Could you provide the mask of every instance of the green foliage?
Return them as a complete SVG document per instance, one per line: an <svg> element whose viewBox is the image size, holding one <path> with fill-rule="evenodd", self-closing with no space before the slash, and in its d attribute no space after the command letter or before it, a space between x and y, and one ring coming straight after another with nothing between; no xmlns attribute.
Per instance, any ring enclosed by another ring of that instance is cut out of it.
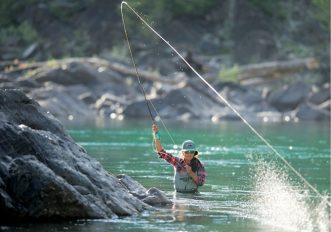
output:
<svg viewBox="0 0 331 232"><path fill-rule="evenodd" d="M315 17L319 20L330 30L330 0L314 0L312 1L316 8L315 13Z"/></svg>
<svg viewBox="0 0 331 232"><path fill-rule="evenodd" d="M79 56L85 56L88 52L91 46L91 41L89 36L87 32L82 30L75 30L73 33L73 37L69 38L63 37L61 41L62 50L65 51L64 57Z"/></svg>
<svg viewBox="0 0 331 232"><path fill-rule="evenodd" d="M30 23L29 23L25 21L24 22L16 27L15 26L11 26L4 28L0 29L0 41L3 45L11 41L16 41L21 42L25 44L30 44L34 42L38 41L38 34L36 30L32 27Z"/></svg>
<svg viewBox="0 0 331 232"><path fill-rule="evenodd" d="M46 64L49 68L55 68L59 66L59 64L58 60L54 59L49 59Z"/></svg>
<svg viewBox="0 0 331 232"><path fill-rule="evenodd" d="M47 3L48 7L49 10L52 15L62 20L67 20L73 15L80 11L86 7L86 1L71 1L67 0L69 1L51 1Z"/></svg>
<svg viewBox="0 0 331 232"><path fill-rule="evenodd" d="M306 57L313 56L311 49L310 49L302 44L295 42L297 41L292 41L290 40L286 42L285 41L283 50L287 53L294 54L299 57Z"/></svg>
<svg viewBox="0 0 331 232"><path fill-rule="evenodd" d="M137 1L135 0L129 0L127 1L138 13L142 12L145 14L141 16L152 26L156 21L162 28L162 24L171 23L173 19L180 18L191 18L204 17L208 12L219 0L210 0L206 1L198 0L156 0L158 1L142 0ZM124 8L125 20L127 28L130 34L135 34L135 36L142 36L144 39L151 40L151 34L149 30L146 30L144 25L140 26L139 22L136 18L136 16L131 13L125 14L127 11L125 6Z"/></svg>
<svg viewBox="0 0 331 232"><path fill-rule="evenodd" d="M117 46L113 46L110 52L111 56L118 60L128 62L126 61L130 61L127 59L129 56L127 47L118 45Z"/></svg>
<svg viewBox="0 0 331 232"><path fill-rule="evenodd" d="M170 1L174 4L170 4L171 10L173 13L175 17L186 16L203 16L214 6L217 1L213 0L206 1L196 0L185 0L187 1L180 0L176 0L174 1Z"/></svg>
<svg viewBox="0 0 331 232"><path fill-rule="evenodd" d="M219 78L223 81L237 82L240 69L239 71L239 66L235 64L235 65L230 68L224 67L226 66L221 66L221 68L219 74Z"/></svg>
<svg viewBox="0 0 331 232"><path fill-rule="evenodd" d="M12 1L10 0L3 0L1 1L0 2L0 25L1 27L6 26L12 23L11 10L9 10L11 6L12 5L10 5Z"/></svg>
<svg viewBox="0 0 331 232"><path fill-rule="evenodd" d="M25 21L18 27L18 32L20 33L22 37L24 42L29 43L36 42L38 39L38 35L37 31L33 28L31 24Z"/></svg>
<svg viewBox="0 0 331 232"><path fill-rule="evenodd" d="M22 0L17 1L9 0L1 0L0 3L0 27L6 27L10 26L15 25L17 24L16 17L22 12L24 8L28 7L29 5L38 1L39 0L26 0L22 1Z"/></svg>
<svg viewBox="0 0 331 232"><path fill-rule="evenodd" d="M136 1L129 2L133 7L139 11L143 11L147 14L152 16L152 18L161 18L162 15L166 15L169 13L171 14L170 17L190 17L194 16L195 17L203 16L219 1L215 0L202 1L200 0L171 0L173 1L165 0L152 1L148 0L142 0Z"/></svg>
<svg viewBox="0 0 331 232"><path fill-rule="evenodd" d="M285 1L269 0L250 0L250 2L262 11L270 15L282 18L284 18L286 14L286 9L284 8L282 3Z"/></svg>
<svg viewBox="0 0 331 232"><path fill-rule="evenodd" d="M0 3L0 43L8 45L11 44L21 44L26 45L38 41L38 33L30 23L26 21L21 22L17 21L18 17L25 8L39 0L11 1L13 0L1 0Z"/></svg>

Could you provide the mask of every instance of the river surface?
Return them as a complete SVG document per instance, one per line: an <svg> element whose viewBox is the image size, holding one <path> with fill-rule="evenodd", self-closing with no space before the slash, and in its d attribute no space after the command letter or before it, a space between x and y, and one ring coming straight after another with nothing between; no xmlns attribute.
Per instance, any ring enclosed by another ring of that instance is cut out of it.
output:
<svg viewBox="0 0 331 232"><path fill-rule="evenodd" d="M160 124L161 140L165 149L176 154L182 142L187 139L192 139L198 146L200 159L204 164L208 175L206 183L200 190L200 194L176 194L173 190L173 168L166 162L158 158L153 149L151 133L151 123L147 121L111 121L97 126L78 128L70 128L69 132L74 139L87 150L88 154L101 162L105 169L114 174L128 174L147 188L156 187L164 191L173 202L171 205L157 208L134 216L107 220L88 220L57 224L24 225L15 227L0 227L5 231L148 231L232 231L236 232L275 231L330 231L330 210L321 197L309 189L304 183L278 156L241 122L208 123L194 122L181 123L166 122L171 138ZM256 129L300 175L330 201L330 125L326 123L270 123L253 125Z"/></svg>

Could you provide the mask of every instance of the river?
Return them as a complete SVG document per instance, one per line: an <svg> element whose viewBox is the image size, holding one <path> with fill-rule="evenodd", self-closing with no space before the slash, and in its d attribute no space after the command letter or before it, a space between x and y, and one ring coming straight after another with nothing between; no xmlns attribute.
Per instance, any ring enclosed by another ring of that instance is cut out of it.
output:
<svg viewBox="0 0 331 232"><path fill-rule="evenodd" d="M200 188L200 194L174 194L173 189L173 168L154 154L151 133L151 123L147 121L108 121L92 127L71 127L68 133L110 172L114 174L126 173L148 188L156 187L164 191L174 204L143 212L135 216L105 220L87 220L56 224L21 225L14 227L0 227L5 231L143 231L232 231L236 232L275 231L330 231L330 210L319 196L310 190L299 177L290 170L278 156L241 122L202 123L195 121L185 123L165 122L175 145L160 123L161 140L165 149L176 154L183 140L190 139L195 141L199 149L199 157L205 165L208 174L206 184ZM270 123L253 125L270 144L312 185L330 201L330 125L326 123L308 123Z"/></svg>

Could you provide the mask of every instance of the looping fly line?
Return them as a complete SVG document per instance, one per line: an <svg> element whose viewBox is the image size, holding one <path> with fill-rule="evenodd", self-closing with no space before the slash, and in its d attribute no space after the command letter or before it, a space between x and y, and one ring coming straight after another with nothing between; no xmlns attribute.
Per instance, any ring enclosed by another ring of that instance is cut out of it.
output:
<svg viewBox="0 0 331 232"><path fill-rule="evenodd" d="M154 123L154 119L149 108L148 103L149 102L159 117L163 125L174 144L175 144L170 134L162 120L158 112L151 101L147 101L146 94L142 85L141 84L140 79L136 65L133 56L126 28L123 11L123 5L126 5L138 18L142 22L157 36L172 49L189 68L195 73L197 77L213 91L232 111L250 128L252 132L268 146L287 166L291 170L312 190L316 193L319 197L324 198L322 194L314 187L294 168L283 157L261 134L257 132L235 108L218 92L193 68L179 52L152 27L126 2L122 0L121 7L121 12L124 31L126 38L132 62L134 66L138 80L145 98L146 103L153 121ZM327 205L331 208L331 203L327 200Z"/></svg>

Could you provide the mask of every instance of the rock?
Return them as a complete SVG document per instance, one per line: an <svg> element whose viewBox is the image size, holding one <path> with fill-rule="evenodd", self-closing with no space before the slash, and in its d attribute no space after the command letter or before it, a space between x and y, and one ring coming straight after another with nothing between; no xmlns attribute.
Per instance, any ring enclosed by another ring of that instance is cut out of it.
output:
<svg viewBox="0 0 331 232"><path fill-rule="evenodd" d="M95 106L96 109L99 110L102 108L107 107L109 107L118 103L119 105L123 105L127 103L126 102L123 98L120 98L112 94L108 93L104 94L96 101Z"/></svg>
<svg viewBox="0 0 331 232"><path fill-rule="evenodd" d="M74 122L76 121L80 122L89 121L93 121L96 116L96 112L88 106L89 105L80 100L79 97L82 93L84 93L89 90L81 85L77 85L68 87L64 87L50 82L43 88L39 88L32 91L27 95L37 100L39 104L53 115L63 122L67 122L70 121Z"/></svg>
<svg viewBox="0 0 331 232"><path fill-rule="evenodd" d="M143 199L146 195L146 193L147 189L145 188L140 184L136 181L131 178L131 177L124 174L118 174L117 177L123 185L129 192L140 199Z"/></svg>
<svg viewBox="0 0 331 232"><path fill-rule="evenodd" d="M308 120L306 121L312 120L316 121L325 120L330 120L330 111L324 110L314 105L307 103L302 105L296 110L295 116L300 120Z"/></svg>
<svg viewBox="0 0 331 232"><path fill-rule="evenodd" d="M112 63L96 58L73 58L60 60L53 63L41 63L31 64L32 74L25 76L20 76L22 72L7 73L0 74L0 88L9 89L20 89L63 122L69 124L95 123L96 117L122 120L124 116L130 118L150 118L150 114L136 78L127 73L123 73L117 69L111 69ZM158 83L143 79L142 85L149 98L162 118L185 121L192 120L240 120L218 96L197 78L189 78L182 72L171 73L172 80L178 80L178 85ZM269 90L263 92L254 86L244 86L236 83L216 81L214 87L231 105L238 108L245 119L256 121L269 117L260 115L276 113L271 117L274 122L278 117L278 113L283 113L291 112L307 102L317 105L319 109L330 110L329 102L330 96L329 85L324 86L312 93L313 88L302 82L298 82L284 87L284 89L275 91L268 95ZM153 117L157 116L154 107L150 105ZM209 76L211 81L215 80L215 75Z"/></svg>
<svg viewBox="0 0 331 232"><path fill-rule="evenodd" d="M78 99L84 102L85 103L91 105L89 104L94 104L96 100L96 97L90 92L85 92L81 94L78 97Z"/></svg>
<svg viewBox="0 0 331 232"><path fill-rule="evenodd" d="M144 198L143 201L144 202L148 204L153 206L156 205L163 205L172 203L166 196L163 192L158 189L154 187L151 188L146 191L147 197Z"/></svg>
<svg viewBox="0 0 331 232"><path fill-rule="evenodd" d="M123 112L123 105L127 103L126 102L125 99L121 98L109 93L105 93L107 94L104 94L98 99L94 105L94 107L97 111L99 116L114 118L117 116L115 115L121 115Z"/></svg>
<svg viewBox="0 0 331 232"><path fill-rule="evenodd" d="M277 114L278 113L279 113L275 108L269 105L266 101L263 101L259 104L255 104L249 107L251 111L258 113L261 112L273 112Z"/></svg>
<svg viewBox="0 0 331 232"><path fill-rule="evenodd" d="M166 62L159 62L159 67L158 67L160 75L165 75L165 76L169 74L170 73L172 73L175 68L175 67L174 63Z"/></svg>
<svg viewBox="0 0 331 232"><path fill-rule="evenodd" d="M330 99L326 101L318 105L318 106L320 109L325 110L329 112L330 112L331 106L331 100Z"/></svg>
<svg viewBox="0 0 331 232"><path fill-rule="evenodd" d="M45 67L35 74L29 77L41 83L46 82L53 82L65 86L81 84L84 85L94 85L106 83L112 80L112 76L113 72L109 72L95 66L91 64L86 62L66 61L66 62L58 67L53 68Z"/></svg>
<svg viewBox="0 0 331 232"><path fill-rule="evenodd" d="M147 204L154 206L155 205L163 205L171 203L171 202L166 196L163 192L158 189L153 187L148 190L136 181L134 180L130 177L126 175L122 174L118 175L117 176L123 185L127 188L130 193L140 199Z"/></svg>
<svg viewBox="0 0 331 232"><path fill-rule="evenodd" d="M16 125L25 125L33 129L38 130L42 130L49 131L56 135L61 137L61 136L65 135L64 128L60 122L49 114L45 114L38 104L38 103L31 99L26 97L22 92L15 90L0 90L0 111L2 116L0 121L10 122Z"/></svg>
<svg viewBox="0 0 331 232"><path fill-rule="evenodd" d="M211 120L215 122L220 121L239 121L240 119L240 117L231 110L229 109L223 111L221 111L223 112L212 116L211 119Z"/></svg>
<svg viewBox="0 0 331 232"><path fill-rule="evenodd" d="M2 221L11 222L28 221L61 220L95 218L108 218L135 214L151 207L141 199L130 192L117 177L104 170L100 163L91 158L82 147L76 144L57 120L48 114L33 100L25 96L22 92L15 90L0 90L0 210L2 214ZM156 191L145 193L146 197L154 196L161 200L161 195L157 195ZM145 201L151 204L158 201Z"/></svg>
<svg viewBox="0 0 331 232"><path fill-rule="evenodd" d="M0 73L0 84L6 83L10 83L11 81L11 79L7 76Z"/></svg>
<svg viewBox="0 0 331 232"><path fill-rule="evenodd" d="M268 98L268 103L269 101L270 105L282 112L293 110L307 99L309 92L309 86L303 82L297 82L293 84L288 86L285 86L284 89L278 91L272 92Z"/></svg>
<svg viewBox="0 0 331 232"><path fill-rule="evenodd" d="M22 88L23 90L39 88L42 86L39 83L34 80L30 79L21 79L17 81L16 80L15 84L17 88Z"/></svg>
<svg viewBox="0 0 331 232"><path fill-rule="evenodd" d="M327 85L317 91L310 96L308 101L313 104L318 105L330 99L330 93L331 95L330 89L330 85Z"/></svg>
<svg viewBox="0 0 331 232"><path fill-rule="evenodd" d="M158 98L151 100L153 104L163 118L170 118L185 119L193 118L197 119L204 118L211 118L212 115L221 110L221 108L216 105L210 98L196 91L189 87L173 90L163 97ZM128 105L124 110L124 115L128 117L149 117L149 112L147 107L145 101L139 101ZM150 106L151 110L154 112L152 106Z"/></svg>
<svg viewBox="0 0 331 232"><path fill-rule="evenodd" d="M136 101L129 104L124 108L123 113L126 116L124 117L133 118L146 118L150 117L149 111L146 103L145 100L139 100L141 101ZM159 99L155 99L151 100L156 109L161 109L167 106ZM156 114L153 109L152 116L154 117L157 115ZM149 105L152 111L153 108L152 107L151 105Z"/></svg>
<svg viewBox="0 0 331 232"><path fill-rule="evenodd" d="M227 107L226 107L218 113L212 116L211 119L213 122L222 121L238 121L242 119L231 109ZM237 106L233 105L234 109L236 109L239 113L245 120L250 122L257 121L258 119L255 113L252 112L244 107Z"/></svg>
<svg viewBox="0 0 331 232"><path fill-rule="evenodd" d="M244 105L250 108L251 107L262 104L263 101L262 94L256 90L248 88L244 88L240 86L236 86L235 84L232 85L224 86L221 91L221 95L225 97L228 101L237 105Z"/></svg>
<svg viewBox="0 0 331 232"><path fill-rule="evenodd" d="M280 122L284 120L283 117L283 115L281 113L272 111L263 111L265 112L261 112L257 113L257 117L261 120L259 121L266 122Z"/></svg>

